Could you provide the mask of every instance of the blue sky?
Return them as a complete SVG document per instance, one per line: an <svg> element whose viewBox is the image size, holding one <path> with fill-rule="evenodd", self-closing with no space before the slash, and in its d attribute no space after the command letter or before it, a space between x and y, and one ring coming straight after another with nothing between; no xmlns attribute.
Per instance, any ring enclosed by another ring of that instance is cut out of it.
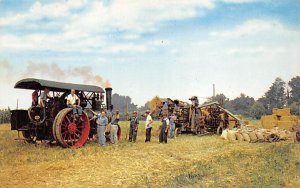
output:
<svg viewBox="0 0 300 188"><path fill-rule="evenodd" d="M263 95L276 77L280 77L287 81L300 74L300 0L293 0L197 0L181 1L177 0L161 1L156 0L148 1L121 0L117 1L88 1L84 0L60 1L24 1L0 0L0 74L1 86L6 92L0 92L0 107L15 106L17 97L22 107L30 105L30 92L26 91L13 89L14 83L23 77L34 77L61 81L104 85L109 80L115 92L131 96L136 104L142 105L156 95L163 97L177 98L187 101L190 96L195 95L202 97L208 97L212 95L212 84L216 84L216 93L223 93L232 100L242 92L257 98ZM102 76L103 80L95 79L98 75Z"/></svg>

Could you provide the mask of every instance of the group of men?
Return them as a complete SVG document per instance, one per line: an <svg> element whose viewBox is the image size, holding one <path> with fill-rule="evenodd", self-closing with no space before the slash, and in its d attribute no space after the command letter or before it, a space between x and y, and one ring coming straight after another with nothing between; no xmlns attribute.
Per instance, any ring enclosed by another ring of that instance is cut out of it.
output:
<svg viewBox="0 0 300 188"><path fill-rule="evenodd" d="M169 120L169 118L167 115L167 113L163 113L162 123L159 136L159 142L160 144L167 143L168 133L170 129L170 137L173 138L174 138L175 126L175 122L176 118L174 114L173 113ZM130 124L129 137L129 141L132 142L136 142L137 133L139 125L139 121L137 116L137 112L135 111L134 111L131 118L129 118ZM151 140L151 133L153 126L153 120L152 118L149 110L147 110L145 114L146 116L145 124L146 134L145 142L150 142Z"/></svg>
<svg viewBox="0 0 300 188"><path fill-rule="evenodd" d="M162 123L159 136L159 143L161 144L165 144L167 143L168 133L170 130L170 138L174 138L176 116L173 113L169 118L165 112L162 119ZM102 146L106 146L106 138L105 134L106 128L109 124L109 121L107 116L105 112L103 111L99 114L98 114L96 122L97 122L97 132L98 140L97 138L98 143ZM139 122L138 115L136 111L132 112L132 116L128 119L130 124L129 129L129 142L131 142L135 143L137 139L137 135L139 127ZM110 141L113 145L118 143L118 123L120 119L119 112L120 111L115 111L111 119L110 126ZM151 133L153 126L153 120L152 118L149 110L147 110L145 114L146 116L145 123L146 135L145 142L150 142L151 140Z"/></svg>
<svg viewBox="0 0 300 188"><path fill-rule="evenodd" d="M97 115L97 121L96 119L97 127L97 132L98 140L97 138L98 143L102 146L105 146L106 144L106 136L105 131L106 133L106 127L108 126L109 122L107 115L106 117L106 112L102 111L101 113ZM117 144L118 142L118 123L120 118L119 113L119 111L115 111L112 117L111 116L110 127L110 142L113 144Z"/></svg>

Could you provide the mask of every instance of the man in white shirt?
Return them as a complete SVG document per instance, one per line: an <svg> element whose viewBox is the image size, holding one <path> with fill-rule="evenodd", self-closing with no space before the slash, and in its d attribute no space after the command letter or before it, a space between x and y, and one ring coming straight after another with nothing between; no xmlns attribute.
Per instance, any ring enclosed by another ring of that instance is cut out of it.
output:
<svg viewBox="0 0 300 188"><path fill-rule="evenodd" d="M150 112L148 109L145 114L146 116L145 129L146 127L146 137L145 142L150 142L151 136L152 125L153 121L151 115L150 116Z"/></svg>
<svg viewBox="0 0 300 188"><path fill-rule="evenodd" d="M75 94L75 90L73 89L72 89L70 94L68 95L67 99L67 103L68 107L72 108L73 110L73 114L76 115L77 113L77 109L78 111L78 115L80 116L80 120L83 121L82 117L81 119L82 113L82 107L80 105L80 101L79 97ZM76 104L77 99L78 101Z"/></svg>

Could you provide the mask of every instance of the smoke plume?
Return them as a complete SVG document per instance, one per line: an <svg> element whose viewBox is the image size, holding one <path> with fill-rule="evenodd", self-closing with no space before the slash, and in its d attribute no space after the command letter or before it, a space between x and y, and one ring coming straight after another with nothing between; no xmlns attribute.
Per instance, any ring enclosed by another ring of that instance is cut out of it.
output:
<svg viewBox="0 0 300 188"><path fill-rule="evenodd" d="M77 80L82 80L81 83L87 84L91 84L103 87L112 87L109 81L104 79L98 74L94 74L92 67L88 66L82 66L62 68L58 64L54 63L49 64L43 63L29 62L26 67L24 71L17 72L15 67L10 62L6 61L0 61L0 71L2 75L1 79L11 83L19 80L25 78L36 78L47 79L55 81L60 81L64 82L66 80L72 80L75 76Z"/></svg>

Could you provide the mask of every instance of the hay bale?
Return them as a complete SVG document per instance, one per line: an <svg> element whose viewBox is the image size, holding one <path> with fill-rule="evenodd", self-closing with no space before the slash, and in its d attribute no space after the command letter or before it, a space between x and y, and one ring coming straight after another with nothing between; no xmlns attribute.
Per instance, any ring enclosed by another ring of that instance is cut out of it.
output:
<svg viewBox="0 0 300 188"><path fill-rule="evenodd" d="M275 128L273 127L277 126L277 121L278 123L277 116L275 115L271 115L269 116L262 116L261 120L261 124L263 128L270 129Z"/></svg>
<svg viewBox="0 0 300 188"><path fill-rule="evenodd" d="M269 121L278 120L278 119L276 115L269 115L265 116L262 116L261 119L263 121Z"/></svg>
<svg viewBox="0 0 300 188"><path fill-rule="evenodd" d="M296 123L292 121L278 121L277 126L278 124L278 128L282 130L286 130L293 131L295 128Z"/></svg>
<svg viewBox="0 0 300 188"><path fill-rule="evenodd" d="M228 139L227 134L228 136L228 130L226 129L222 131L221 138L224 138L222 139L227 140Z"/></svg>
<svg viewBox="0 0 300 188"><path fill-rule="evenodd" d="M290 116L291 115L291 111L290 108L284 108L282 109L277 109L276 108L275 113L272 113L278 116Z"/></svg>
<svg viewBox="0 0 300 188"><path fill-rule="evenodd" d="M250 137L247 132L242 132L243 139L248 142L252 141L251 140Z"/></svg>
<svg viewBox="0 0 300 188"><path fill-rule="evenodd" d="M287 140L291 138L291 132L289 131L281 131L279 134L280 141L281 140Z"/></svg>
<svg viewBox="0 0 300 188"><path fill-rule="evenodd" d="M235 135L238 141L244 141L244 137L243 136L240 132L236 132Z"/></svg>
<svg viewBox="0 0 300 188"><path fill-rule="evenodd" d="M297 142L297 133L296 132L292 132L291 131L290 136L291 141L296 142Z"/></svg>
<svg viewBox="0 0 300 188"><path fill-rule="evenodd" d="M236 141L236 134L235 136L236 131L230 130L229 129L227 136L228 140L231 141Z"/></svg>
<svg viewBox="0 0 300 188"><path fill-rule="evenodd" d="M275 114L276 116L278 108L273 108L272 110L272 114Z"/></svg>
<svg viewBox="0 0 300 188"><path fill-rule="evenodd" d="M298 116L282 116L280 119L280 121L296 121L298 120L294 118Z"/></svg>
<svg viewBox="0 0 300 188"><path fill-rule="evenodd" d="M260 142L264 142L265 140L265 138L262 131L256 131L255 133L258 141Z"/></svg>
<svg viewBox="0 0 300 188"><path fill-rule="evenodd" d="M253 143L257 142L258 140L258 139L256 135L255 131L251 131L250 133L249 131L250 142Z"/></svg>

